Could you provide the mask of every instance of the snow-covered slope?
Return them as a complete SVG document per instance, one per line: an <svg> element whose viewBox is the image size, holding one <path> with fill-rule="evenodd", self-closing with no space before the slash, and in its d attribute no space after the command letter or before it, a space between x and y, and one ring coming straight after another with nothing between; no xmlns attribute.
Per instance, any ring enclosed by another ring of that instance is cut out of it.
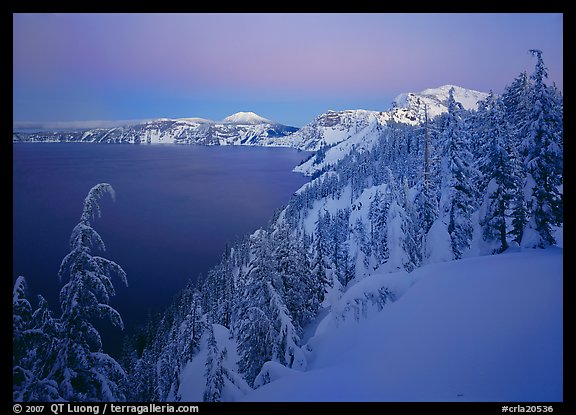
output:
<svg viewBox="0 0 576 415"><path fill-rule="evenodd" d="M424 266L410 274L377 274L366 278L348 290L331 312L318 324L315 335L308 341L310 352L308 369L304 372L286 369L273 371L275 380L247 394L242 400L251 401L490 401L545 402L563 401L563 281L562 248L550 248L545 250L527 250L495 256L478 257ZM361 302L383 287L390 287L397 296L396 301L387 303L380 312L368 301L364 307Z"/></svg>
<svg viewBox="0 0 576 415"><path fill-rule="evenodd" d="M276 123L266 119L252 112L239 112L217 122L199 118L190 118L170 119L164 118L136 124L106 129L94 129L83 131L22 133L13 132L13 142L30 141L28 142L48 141L126 143L168 143L214 145L289 145L289 140L279 144L278 139L296 131L297 128Z"/></svg>
<svg viewBox="0 0 576 415"><path fill-rule="evenodd" d="M358 149L369 149L380 136L379 132L391 123L403 123L413 125L423 122L425 105L427 106L428 116L432 118L441 114L447 112L447 101L450 88L454 88L454 98L466 109L476 109L479 101L485 99L488 94L451 85L447 85L432 89L427 89L419 93L407 93L397 96L391 109L383 112L362 110L330 111L317 117L314 121L292 134L280 139L279 142L305 150L314 151L323 150L296 168L295 171L310 175L322 170L342 159L354 147Z"/></svg>
<svg viewBox="0 0 576 415"><path fill-rule="evenodd" d="M297 147L303 150L311 151L315 151L325 146L333 146L346 140L369 126L375 122L378 122L379 112L375 111L359 110L346 110L342 111L329 111L316 117L313 121L294 133L281 139L285 144Z"/></svg>
<svg viewBox="0 0 576 415"><path fill-rule="evenodd" d="M236 349L236 342L230 338L230 333L228 329L218 324L213 324L214 333L218 350L224 352L225 357L223 358L222 365L228 375L224 377L224 385L222 389L222 401L236 401L241 399L251 389L238 373L237 362L239 358ZM183 402L202 402L206 384L205 372L208 355L208 331L207 329L201 340L200 350L193 360L186 365L180 376L180 384L179 393L180 397Z"/></svg>

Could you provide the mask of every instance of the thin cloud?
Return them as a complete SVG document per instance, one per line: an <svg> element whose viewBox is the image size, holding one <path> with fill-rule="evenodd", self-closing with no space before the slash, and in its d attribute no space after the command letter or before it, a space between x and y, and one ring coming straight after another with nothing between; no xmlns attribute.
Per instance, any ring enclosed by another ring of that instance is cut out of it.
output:
<svg viewBox="0 0 576 415"><path fill-rule="evenodd" d="M50 121L46 122L32 121L13 121L13 131L26 130L35 130L44 131L48 130L52 131L75 130L79 130L105 128L111 128L138 124L152 120L150 119L141 119L137 120L95 120L73 121Z"/></svg>

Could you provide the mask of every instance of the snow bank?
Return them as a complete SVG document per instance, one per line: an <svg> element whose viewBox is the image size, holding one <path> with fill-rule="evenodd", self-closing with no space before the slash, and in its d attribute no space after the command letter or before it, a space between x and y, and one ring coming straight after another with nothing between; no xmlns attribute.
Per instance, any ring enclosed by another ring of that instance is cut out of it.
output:
<svg viewBox="0 0 576 415"><path fill-rule="evenodd" d="M382 311L385 306L395 301L403 295L414 282L413 275L403 271L396 273L379 273L365 278L348 288L344 294L332 306L330 311L322 321L318 324L315 334L317 336L335 329L340 326L351 323L355 323L370 317L374 314Z"/></svg>
<svg viewBox="0 0 576 415"><path fill-rule="evenodd" d="M308 371L290 374L250 392L243 399L247 401L512 401L536 402L563 401L563 250L558 247L544 250L532 250L432 264L415 270L411 275L415 282L398 300L385 306L383 310L357 323L319 331L308 343L312 350ZM371 285L368 278L361 283Z"/></svg>
<svg viewBox="0 0 576 415"><path fill-rule="evenodd" d="M222 390L221 400L224 402L236 401L240 399L251 390L246 382L238 373L237 362L239 358L236 350L237 346L234 340L230 338L230 331L225 327L218 324L213 324L214 335L217 343L218 351L226 350L226 356L223 362L223 366L226 370L227 375L224 379L224 386ZM206 379L205 375L208 352L207 340L208 336L208 331L207 329L201 339L199 351L185 367L180 376L180 384L179 393L183 402L202 402L204 392L206 388Z"/></svg>
<svg viewBox="0 0 576 415"><path fill-rule="evenodd" d="M296 373L299 373L299 371L289 368L277 362L271 361L267 361L263 366L260 372L254 381L254 385L256 388L274 381L287 376L290 376Z"/></svg>

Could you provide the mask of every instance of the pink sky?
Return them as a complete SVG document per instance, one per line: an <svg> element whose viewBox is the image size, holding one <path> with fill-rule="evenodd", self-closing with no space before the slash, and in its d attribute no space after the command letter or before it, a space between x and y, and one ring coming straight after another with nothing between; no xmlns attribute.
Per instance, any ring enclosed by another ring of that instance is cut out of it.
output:
<svg viewBox="0 0 576 415"><path fill-rule="evenodd" d="M325 110L351 108L386 109L396 94L452 83L466 88L499 92L523 70L531 72L535 64L527 49L539 48L549 69L550 79L563 88L563 14L16 14L13 19L14 121L50 121L199 116L218 120L234 112L250 110L283 123L301 126Z"/></svg>

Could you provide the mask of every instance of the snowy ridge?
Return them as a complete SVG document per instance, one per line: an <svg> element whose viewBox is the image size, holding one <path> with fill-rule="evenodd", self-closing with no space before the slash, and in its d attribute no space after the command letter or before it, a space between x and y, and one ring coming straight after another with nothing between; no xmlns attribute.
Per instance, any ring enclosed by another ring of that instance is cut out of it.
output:
<svg viewBox="0 0 576 415"><path fill-rule="evenodd" d="M176 119L162 118L137 124L121 126L107 129L100 128L83 131L21 133L17 132L13 133L13 142L93 142L116 143L154 143L220 145L290 145L278 143L278 139L297 130L297 128L283 125L266 119L252 112L239 112L218 122L200 118L182 118Z"/></svg>
<svg viewBox="0 0 576 415"><path fill-rule="evenodd" d="M304 150L315 151L322 151L293 170L307 175L312 175L343 159L352 148L369 149L380 137L381 133L388 125L398 123L410 125L418 125L424 121L424 105L426 105L430 119L447 112L447 102L450 89L454 88L454 99L462 105L464 109L477 109L478 102L486 98L488 94L451 85L447 85L437 88L427 89L419 93L407 93L397 96L391 109L387 111L350 110L342 111L330 111L317 117L312 123L306 125L296 132L283 138L281 141Z"/></svg>
<svg viewBox="0 0 576 415"><path fill-rule="evenodd" d="M316 142L322 146L314 156L294 168L294 171L308 175L314 174L316 172L325 170L339 161L350 152L354 148L359 149L362 151L371 148L375 140L379 138L381 131L386 127L386 123L389 119L385 113L362 111L366 116L362 121L360 128L356 122L354 132L349 129L324 131L320 131L320 133L334 133L329 135L332 139L332 144L323 144L327 141ZM335 140L334 136L340 138Z"/></svg>
<svg viewBox="0 0 576 415"><path fill-rule="evenodd" d="M450 89L454 88L454 97L455 101L461 103L464 109L473 110L478 109L478 102L487 98L488 94L483 92L467 89L453 85L445 85L440 87L426 89L418 93L404 93L399 95L394 99L393 108L406 109L416 112L422 112L424 103L428 108L428 117L434 117L447 112L447 102Z"/></svg>
<svg viewBox="0 0 576 415"><path fill-rule="evenodd" d="M29 133L13 132L13 142L78 142L135 143L164 143L218 145L252 145L292 147L307 151L316 151L323 149L329 155L328 162L323 163L317 162L317 156L305 166L298 167L296 171L310 175L325 168L328 163L338 161L359 139L368 148L377 137L379 131L390 123L402 123L415 125L423 121L423 104L427 104L429 117L433 118L447 111L446 104L449 90L454 87L454 98L466 109L476 109L478 101L486 98L488 94L451 85L447 85L436 88L427 89L419 93L407 93L397 96L391 109L387 111L351 110L329 111L316 117L313 121L300 129L276 123L253 112L238 112L227 117L220 121L213 121L201 118L162 118L139 123L132 122L128 124L111 128L95 128L87 130L54 131ZM367 128L374 130L375 137L368 137ZM352 139L350 143L335 147ZM361 133L365 136L363 140L359 138Z"/></svg>
<svg viewBox="0 0 576 415"><path fill-rule="evenodd" d="M345 110L343 111L329 111L316 117L312 122L306 125L296 132L283 138L281 142L307 151L316 151L326 146L333 146L348 139L353 135L358 133L372 123L379 113L377 111L359 110Z"/></svg>

